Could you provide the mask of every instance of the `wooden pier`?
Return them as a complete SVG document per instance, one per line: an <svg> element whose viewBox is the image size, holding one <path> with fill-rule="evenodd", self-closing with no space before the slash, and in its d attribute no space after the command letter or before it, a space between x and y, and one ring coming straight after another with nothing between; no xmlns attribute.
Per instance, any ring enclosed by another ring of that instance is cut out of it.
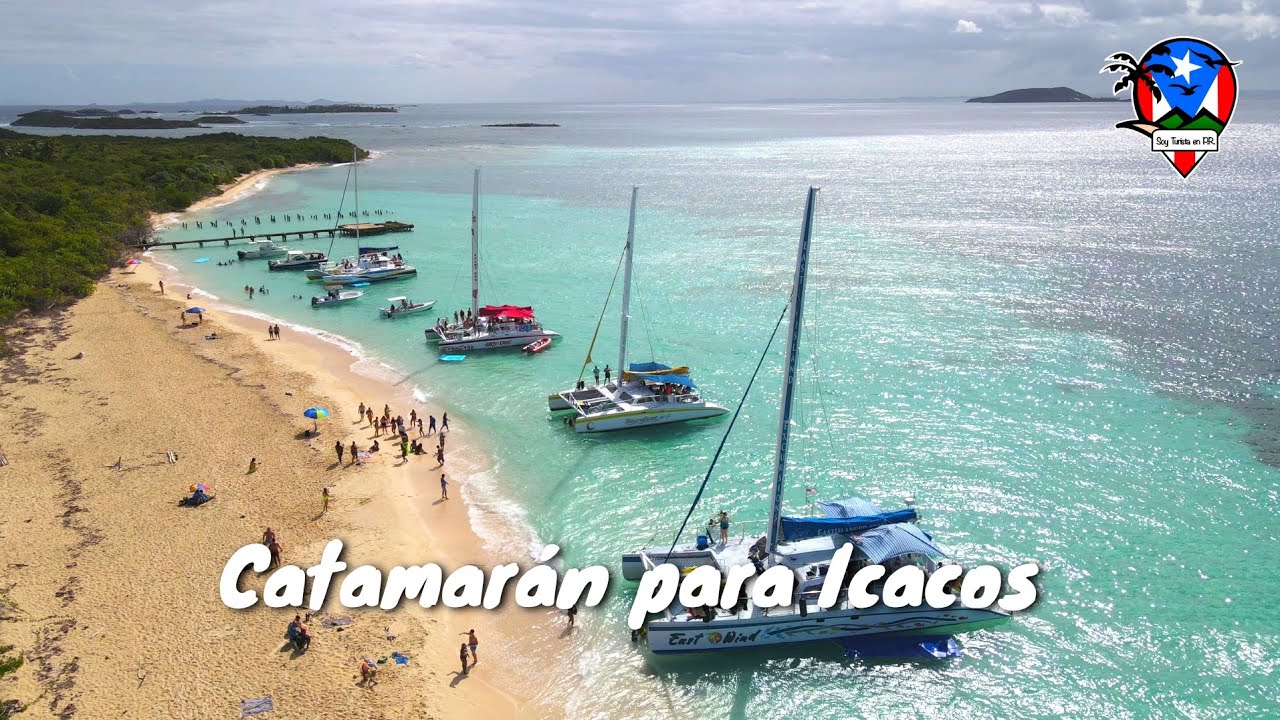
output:
<svg viewBox="0 0 1280 720"><path fill-rule="evenodd" d="M343 236L353 238L356 234L355 225L347 225L315 229L260 232L224 237L190 240L149 240L132 246L145 250L150 248L167 246L176 249L180 246L195 245L203 248L207 243L229 246L234 242L247 242L257 240L274 240L280 242L299 241L312 238ZM414 226L408 223L390 222L386 223L360 223L360 235L375 235L387 232L406 232L412 230Z"/></svg>

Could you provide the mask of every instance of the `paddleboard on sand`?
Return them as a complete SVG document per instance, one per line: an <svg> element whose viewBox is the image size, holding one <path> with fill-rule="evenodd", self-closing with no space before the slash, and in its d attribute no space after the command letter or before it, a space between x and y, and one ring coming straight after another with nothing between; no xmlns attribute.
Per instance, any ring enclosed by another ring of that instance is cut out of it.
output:
<svg viewBox="0 0 1280 720"><path fill-rule="evenodd" d="M443 362L460 362L466 359L466 355L441 355L439 359Z"/></svg>
<svg viewBox="0 0 1280 720"><path fill-rule="evenodd" d="M205 257L201 257L203 258L198 258L193 261L193 262L198 263L204 263L209 261L209 258Z"/></svg>

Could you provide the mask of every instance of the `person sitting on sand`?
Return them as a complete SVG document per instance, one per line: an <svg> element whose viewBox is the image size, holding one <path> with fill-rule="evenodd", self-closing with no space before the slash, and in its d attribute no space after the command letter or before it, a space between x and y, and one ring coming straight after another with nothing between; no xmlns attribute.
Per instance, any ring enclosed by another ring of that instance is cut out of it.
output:
<svg viewBox="0 0 1280 720"><path fill-rule="evenodd" d="M256 472L258 468L256 458L251 458L247 473L251 474Z"/></svg>
<svg viewBox="0 0 1280 720"><path fill-rule="evenodd" d="M214 340L219 339L218 335L217 335L216 331L205 336L206 341L207 340Z"/></svg>
<svg viewBox="0 0 1280 720"><path fill-rule="evenodd" d="M370 453L374 453L379 452L380 446L377 440L375 440L369 450Z"/></svg>
<svg viewBox="0 0 1280 720"><path fill-rule="evenodd" d="M288 639L294 643L298 648L300 652L306 652L312 639L311 635L299 616L296 614L294 620L290 622L287 632Z"/></svg>

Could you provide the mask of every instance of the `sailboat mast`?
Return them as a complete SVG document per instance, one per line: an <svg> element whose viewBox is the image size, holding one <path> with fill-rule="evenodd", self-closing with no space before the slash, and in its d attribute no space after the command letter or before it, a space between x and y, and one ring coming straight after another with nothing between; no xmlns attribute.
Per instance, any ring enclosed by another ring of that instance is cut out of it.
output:
<svg viewBox="0 0 1280 720"><path fill-rule="evenodd" d="M477 320L479 316L478 295L478 285L479 281L478 262L479 229L478 224L480 177L480 170L476 169L474 173L473 196L473 202L471 220L471 249L472 271L472 286L471 290L472 304L472 317Z"/></svg>
<svg viewBox="0 0 1280 720"><path fill-rule="evenodd" d="M632 273L632 265L635 233L636 210L638 191L638 186L633 186L630 209L627 242L625 252L625 265L621 312L619 350L615 373L620 380L626 368L626 350L628 331L630 296Z"/></svg>
<svg viewBox="0 0 1280 720"><path fill-rule="evenodd" d="M790 321L786 354L786 360L771 500L768 537L768 552L773 553L777 549L781 528L782 503L796 374L799 357L799 344L802 327L803 310L813 216L818 189L812 186L809 190L804 216L790 303Z"/></svg>
<svg viewBox="0 0 1280 720"><path fill-rule="evenodd" d="M353 179L354 197L355 215L356 219L355 224L355 234L357 245L357 259L360 255L360 216L358 196L358 161L357 150L353 147Z"/></svg>

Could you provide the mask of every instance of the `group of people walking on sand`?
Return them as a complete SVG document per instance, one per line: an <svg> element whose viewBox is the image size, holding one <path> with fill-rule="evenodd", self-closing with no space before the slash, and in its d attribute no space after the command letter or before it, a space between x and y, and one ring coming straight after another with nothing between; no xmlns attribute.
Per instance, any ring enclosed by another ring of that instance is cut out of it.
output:
<svg viewBox="0 0 1280 720"><path fill-rule="evenodd" d="M269 340L281 340L280 331L280 326L277 324L269 324L268 327Z"/></svg>

